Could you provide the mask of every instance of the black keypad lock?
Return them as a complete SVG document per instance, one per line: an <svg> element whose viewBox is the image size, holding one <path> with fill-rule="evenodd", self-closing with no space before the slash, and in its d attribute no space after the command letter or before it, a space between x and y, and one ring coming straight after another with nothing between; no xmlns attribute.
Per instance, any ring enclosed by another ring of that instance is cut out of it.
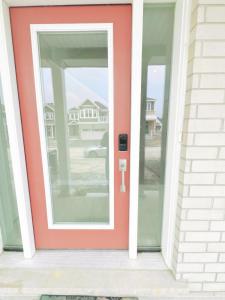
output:
<svg viewBox="0 0 225 300"><path fill-rule="evenodd" d="M119 134L119 151L128 151L128 134Z"/></svg>

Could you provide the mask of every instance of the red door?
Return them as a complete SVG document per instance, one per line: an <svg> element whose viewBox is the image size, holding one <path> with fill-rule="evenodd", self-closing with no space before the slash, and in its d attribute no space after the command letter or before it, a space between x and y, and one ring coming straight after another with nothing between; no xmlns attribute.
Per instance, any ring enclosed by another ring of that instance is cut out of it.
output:
<svg viewBox="0 0 225 300"><path fill-rule="evenodd" d="M131 5L95 6L29 7L10 9L17 78L30 193L31 205L36 247L42 249L84 248L89 249L128 249L129 169L130 98L131 50ZM125 159L127 163L124 186L121 187L122 173L119 168L119 159ZM126 135L119 134L128 134L128 149L126 149Z"/></svg>

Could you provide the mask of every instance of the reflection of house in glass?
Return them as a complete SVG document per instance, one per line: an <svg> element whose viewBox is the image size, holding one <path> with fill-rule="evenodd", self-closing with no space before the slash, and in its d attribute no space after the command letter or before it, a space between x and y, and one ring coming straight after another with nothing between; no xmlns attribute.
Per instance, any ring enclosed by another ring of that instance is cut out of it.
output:
<svg viewBox="0 0 225 300"><path fill-rule="evenodd" d="M55 112L54 105L53 103L49 103L44 106L44 113L45 123L46 133L49 138L55 138Z"/></svg>
<svg viewBox="0 0 225 300"><path fill-rule="evenodd" d="M162 128L162 124L159 118L157 117L156 112L155 105L157 100L152 98L147 98L146 101L146 135L150 138L151 138L155 135L160 133Z"/></svg>
<svg viewBox="0 0 225 300"><path fill-rule="evenodd" d="M108 131L108 108L103 104L97 101L92 101L87 99L81 105L72 108L68 110L68 116L67 120L69 139L91 140L101 140L104 132ZM55 139L55 115L54 104L50 103L51 104L46 104L44 108L46 133L49 138Z"/></svg>

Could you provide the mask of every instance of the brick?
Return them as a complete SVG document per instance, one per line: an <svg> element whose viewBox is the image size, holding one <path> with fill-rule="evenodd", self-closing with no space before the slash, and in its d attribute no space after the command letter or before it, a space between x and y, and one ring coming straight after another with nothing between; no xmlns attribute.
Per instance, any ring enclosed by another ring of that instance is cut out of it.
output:
<svg viewBox="0 0 225 300"><path fill-rule="evenodd" d="M206 282L210 282L215 281L216 274L214 273L198 273L200 274L194 273L189 273L187 274L183 274L183 279L185 279L191 282L202 282L200 281Z"/></svg>
<svg viewBox="0 0 225 300"><path fill-rule="evenodd" d="M184 220L186 221L181 221L180 228L181 231L207 231L209 228L209 222L207 221L188 221Z"/></svg>
<svg viewBox="0 0 225 300"><path fill-rule="evenodd" d="M193 62L192 73L224 73L225 71L225 59L223 58L194 58Z"/></svg>
<svg viewBox="0 0 225 300"><path fill-rule="evenodd" d="M191 209L188 211L187 218L189 220L222 220L224 216L224 212L220 210L206 209Z"/></svg>
<svg viewBox="0 0 225 300"><path fill-rule="evenodd" d="M215 221L211 222L210 230L213 231L225 231L225 221Z"/></svg>
<svg viewBox="0 0 225 300"><path fill-rule="evenodd" d="M225 243L209 243L208 246L208 252L225 252Z"/></svg>
<svg viewBox="0 0 225 300"><path fill-rule="evenodd" d="M198 292L202 291L202 283L189 283L188 286L190 291L194 292Z"/></svg>
<svg viewBox="0 0 225 300"><path fill-rule="evenodd" d="M211 208L212 204L212 199L210 198L191 198L187 197L189 198L183 198L182 201L182 208Z"/></svg>
<svg viewBox="0 0 225 300"><path fill-rule="evenodd" d="M205 267L205 272L216 272L221 273L225 272L225 263L209 263L211 264L206 264Z"/></svg>
<svg viewBox="0 0 225 300"><path fill-rule="evenodd" d="M194 243L188 242L190 243L179 243L178 251L181 252L206 252L206 243Z"/></svg>
<svg viewBox="0 0 225 300"><path fill-rule="evenodd" d="M192 162L192 171L195 172L225 172L225 160L197 160Z"/></svg>
<svg viewBox="0 0 225 300"><path fill-rule="evenodd" d="M222 121L218 119L213 120L207 119L209 120L203 119L190 119L185 121L183 130L190 132L216 132L220 131Z"/></svg>
<svg viewBox="0 0 225 300"><path fill-rule="evenodd" d="M216 5L225 5L225 0L197 0L197 3L198 5L203 4L203 5L208 4L213 5L211 4Z"/></svg>
<svg viewBox="0 0 225 300"><path fill-rule="evenodd" d="M200 82L200 88L207 89L211 88L224 89L225 87L225 74L202 74Z"/></svg>
<svg viewBox="0 0 225 300"><path fill-rule="evenodd" d="M220 118L225 118L225 105L221 104L217 104L213 105L199 105L198 112L198 118L207 118L211 119Z"/></svg>
<svg viewBox="0 0 225 300"><path fill-rule="evenodd" d="M184 264L181 263L177 265L177 272L192 272L190 273L197 272L202 272L203 270L203 264L194 263L192 264L190 263Z"/></svg>
<svg viewBox="0 0 225 300"><path fill-rule="evenodd" d="M225 209L225 198L216 198L214 199L213 208L215 208L219 209L220 208Z"/></svg>
<svg viewBox="0 0 225 300"><path fill-rule="evenodd" d="M223 186L217 186L213 185L215 186L190 186L190 196L197 197L204 197L208 196L217 197L225 197L225 185Z"/></svg>
<svg viewBox="0 0 225 300"><path fill-rule="evenodd" d="M214 292L212 291L217 292L224 292L225 290L225 284L223 283L204 283L203 286L203 291Z"/></svg>
<svg viewBox="0 0 225 300"><path fill-rule="evenodd" d="M184 242L177 241L178 253L176 255L179 262L177 268L179 279L190 281L189 288L193 291L212 291L225 292L225 253L220 253L225 251L225 219L225 171L225 128L224 124L225 114L225 0L193 0L192 26L195 26L191 34L192 43L189 50L189 74L194 72L188 79L185 113L185 119L183 131L182 163L180 169L182 170L180 179L183 197L180 201L179 222L178 228L183 234ZM224 4L217 8L216 4Z"/></svg>
<svg viewBox="0 0 225 300"><path fill-rule="evenodd" d="M224 134L222 133L204 133L200 134L196 134L195 137L195 145L200 146L224 146L225 144L225 132Z"/></svg>
<svg viewBox="0 0 225 300"><path fill-rule="evenodd" d="M213 41L205 41L203 44L203 55L206 56L218 56L225 57L225 42L219 41L221 42Z"/></svg>
<svg viewBox="0 0 225 300"><path fill-rule="evenodd" d="M186 173L184 174L183 183L186 184L190 184L194 185L201 184L213 184L214 180L214 174L212 173L203 173L205 174L199 173L201 174L195 173Z"/></svg>
<svg viewBox="0 0 225 300"><path fill-rule="evenodd" d="M225 253L221 253L219 259L220 262L225 262Z"/></svg>
<svg viewBox="0 0 225 300"><path fill-rule="evenodd" d="M187 146L189 147L185 147L186 151L186 158L189 159L215 159L217 156L218 149L214 147L197 147ZM224 149L224 159L225 157L225 147ZM221 158L223 158L222 156Z"/></svg>
<svg viewBox="0 0 225 300"><path fill-rule="evenodd" d="M206 22L223 23L225 22L225 7L223 6L208 6L206 9L206 15L205 13L206 18Z"/></svg>
<svg viewBox="0 0 225 300"><path fill-rule="evenodd" d="M220 282L225 282L225 272L224 274L222 273L218 274L217 275L217 281Z"/></svg>
<svg viewBox="0 0 225 300"><path fill-rule="evenodd" d="M224 159L225 159L225 147L223 147L220 149L219 158Z"/></svg>
<svg viewBox="0 0 225 300"><path fill-rule="evenodd" d="M196 29L195 36L196 39L199 40L220 40L224 40L225 38L225 24L199 24Z"/></svg>
<svg viewBox="0 0 225 300"><path fill-rule="evenodd" d="M216 5L225 4L225 0L197 0L197 2L199 5L202 4L211 4Z"/></svg>
<svg viewBox="0 0 225 300"><path fill-rule="evenodd" d="M220 233L212 232L187 232L186 235L185 241L188 242L188 241L193 242L215 242L219 241L220 237Z"/></svg>
<svg viewBox="0 0 225 300"><path fill-rule="evenodd" d="M192 90L189 97L191 103L203 104L212 103L223 103L224 101L224 90L216 90L204 89L200 89L198 90Z"/></svg>
<svg viewBox="0 0 225 300"><path fill-rule="evenodd" d="M218 254L216 253L184 253L183 256L183 261L186 262L195 262L199 263L204 262L216 262Z"/></svg>
<svg viewBox="0 0 225 300"><path fill-rule="evenodd" d="M217 174L216 177L216 184L225 184L225 174Z"/></svg>

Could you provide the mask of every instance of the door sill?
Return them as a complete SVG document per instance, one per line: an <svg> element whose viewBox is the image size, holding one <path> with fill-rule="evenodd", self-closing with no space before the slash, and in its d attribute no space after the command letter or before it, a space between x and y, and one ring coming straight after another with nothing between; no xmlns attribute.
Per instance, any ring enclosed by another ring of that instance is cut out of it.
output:
<svg viewBox="0 0 225 300"><path fill-rule="evenodd" d="M21 267L25 268L30 267L35 268L46 267L53 268L51 267L72 268L86 268L109 269L113 269L152 270L168 270L161 253L157 252L154 253L150 252L139 253L137 259L133 260L129 259L128 251L114 250L37 250L33 258L29 259L24 258L22 252L4 252L0 257L0 268L14 268Z"/></svg>

